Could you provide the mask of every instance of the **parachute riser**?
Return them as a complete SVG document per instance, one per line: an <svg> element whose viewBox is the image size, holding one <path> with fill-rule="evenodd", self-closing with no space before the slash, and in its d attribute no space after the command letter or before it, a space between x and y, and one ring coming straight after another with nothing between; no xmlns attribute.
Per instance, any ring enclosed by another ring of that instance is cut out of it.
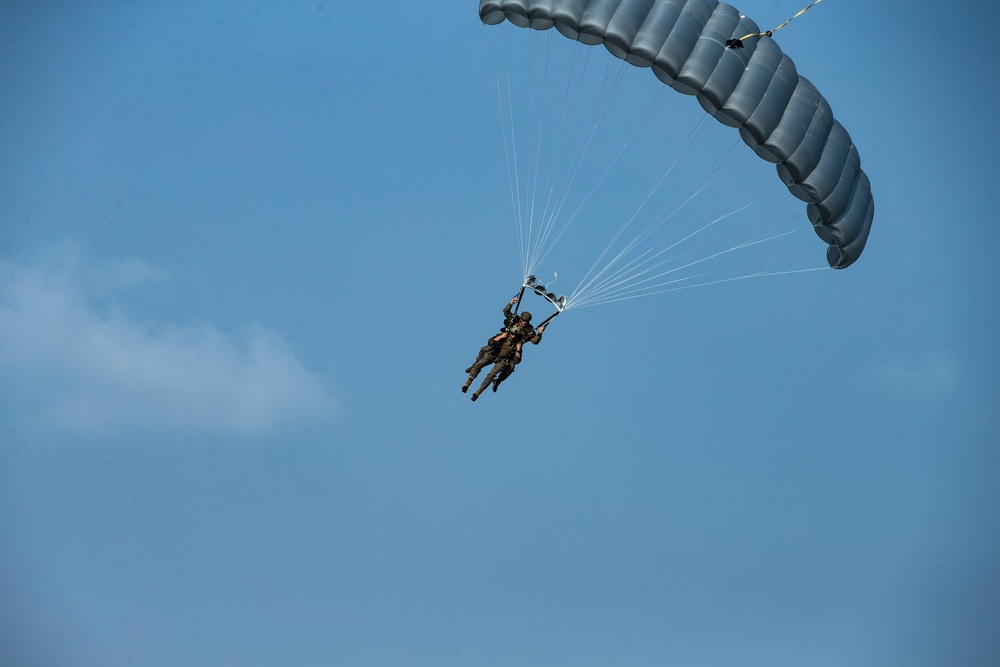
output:
<svg viewBox="0 0 1000 667"><path fill-rule="evenodd" d="M527 281L522 286L516 298L515 305L513 311L514 315L518 314L521 303L522 298L524 293L527 286Z"/></svg>
<svg viewBox="0 0 1000 667"><path fill-rule="evenodd" d="M552 320L562 312L561 310L558 310L538 325L537 329L547 326Z"/></svg>

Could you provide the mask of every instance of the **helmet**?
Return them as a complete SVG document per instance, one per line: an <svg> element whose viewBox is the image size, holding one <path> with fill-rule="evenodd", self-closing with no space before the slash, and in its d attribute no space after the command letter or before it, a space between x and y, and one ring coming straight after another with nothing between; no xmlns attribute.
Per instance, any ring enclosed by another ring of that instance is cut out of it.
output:
<svg viewBox="0 0 1000 667"><path fill-rule="evenodd" d="M530 312L525 311L520 314L520 319L526 322L530 322L531 318L532 317Z"/></svg>

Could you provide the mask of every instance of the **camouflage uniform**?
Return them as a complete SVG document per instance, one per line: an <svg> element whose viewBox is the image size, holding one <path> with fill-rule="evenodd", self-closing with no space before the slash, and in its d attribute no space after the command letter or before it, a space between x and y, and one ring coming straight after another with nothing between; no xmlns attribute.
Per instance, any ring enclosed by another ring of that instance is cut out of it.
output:
<svg viewBox="0 0 1000 667"><path fill-rule="evenodd" d="M514 371L516 365L520 363L521 359L520 356L515 356L512 362L505 362L503 366L499 371L498 375L493 379L493 391L496 392L500 384L510 376Z"/></svg>
<svg viewBox="0 0 1000 667"><path fill-rule="evenodd" d="M515 352L505 357L499 358L485 377L483 383L474 395L481 394L492 381L493 387L493 391L496 392L500 384L512 374L515 369L515 365L520 363L521 359L515 347Z"/></svg>
<svg viewBox="0 0 1000 667"><path fill-rule="evenodd" d="M507 333L514 346L513 353L505 357L502 353L498 355L499 359L488 375L483 385L477 393L481 393L492 379L494 392L498 389L499 385L513 373L517 364L521 361L520 349L524 342L539 343L542 337L541 333L536 332L530 324L521 320L516 320L508 326Z"/></svg>
<svg viewBox="0 0 1000 667"><path fill-rule="evenodd" d="M477 359L472 366L465 370L471 374L463 388L463 392L467 390L473 381L485 366L494 363L493 367L487 375L481 386L472 396L475 401L490 383L494 383L493 389L496 391L500 383L513 373L515 365L520 362L520 351L525 340L537 345L541 339L541 334L536 332L528 321L516 316L512 312L511 303L504 306L505 326L499 335L490 338L481 350Z"/></svg>
<svg viewBox="0 0 1000 667"><path fill-rule="evenodd" d="M478 374L483 367L495 361L501 339L508 332L508 328L517 321L519 321L519 317L512 312L512 303L507 303L503 309L504 319L504 323L499 333L489 338L484 346L480 350L473 365L467 368L465 372L473 374L473 377Z"/></svg>

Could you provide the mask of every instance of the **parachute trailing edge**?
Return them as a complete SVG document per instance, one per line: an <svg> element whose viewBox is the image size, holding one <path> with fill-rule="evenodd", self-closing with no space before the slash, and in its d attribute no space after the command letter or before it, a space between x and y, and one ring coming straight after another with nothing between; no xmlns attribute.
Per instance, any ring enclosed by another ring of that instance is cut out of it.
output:
<svg viewBox="0 0 1000 667"><path fill-rule="evenodd" d="M776 164L779 177L793 196L807 203L807 215L818 236L829 245L826 258L831 267L841 269L853 264L863 251L875 212L870 181L861 167L860 156L846 129L834 118L830 105L809 80L799 75L792 61L771 38L747 40L740 49L727 47L727 42L762 31L753 21L728 4L712 0L480 0L479 15L485 25L497 25L506 20L518 27L544 30L554 27L563 35L587 45L603 44L611 54L637 67L650 67L659 80L684 94L696 96L703 109L725 125L739 129L741 139L763 159Z"/></svg>

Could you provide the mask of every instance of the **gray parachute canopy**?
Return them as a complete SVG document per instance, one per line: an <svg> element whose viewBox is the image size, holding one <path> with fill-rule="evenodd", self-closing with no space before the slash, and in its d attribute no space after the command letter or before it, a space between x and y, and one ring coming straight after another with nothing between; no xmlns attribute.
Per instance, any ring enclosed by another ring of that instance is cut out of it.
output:
<svg viewBox="0 0 1000 667"><path fill-rule="evenodd" d="M656 77L680 92L696 96L704 109L723 124L739 128L742 139L762 158L777 165L777 173L794 196L807 203L807 214L818 236L829 245L826 258L832 268L846 268L858 259L866 243L875 211L869 179L861 168L859 155L846 129L833 117L830 105L810 81L799 75L791 59L769 38L745 40L745 48L727 48L726 41L761 31L756 24L730 5L712 0L481 0L479 14L484 24L495 25L507 20L516 26L544 30L554 27L563 35L587 45L603 44L613 55L639 67L651 67Z"/></svg>

